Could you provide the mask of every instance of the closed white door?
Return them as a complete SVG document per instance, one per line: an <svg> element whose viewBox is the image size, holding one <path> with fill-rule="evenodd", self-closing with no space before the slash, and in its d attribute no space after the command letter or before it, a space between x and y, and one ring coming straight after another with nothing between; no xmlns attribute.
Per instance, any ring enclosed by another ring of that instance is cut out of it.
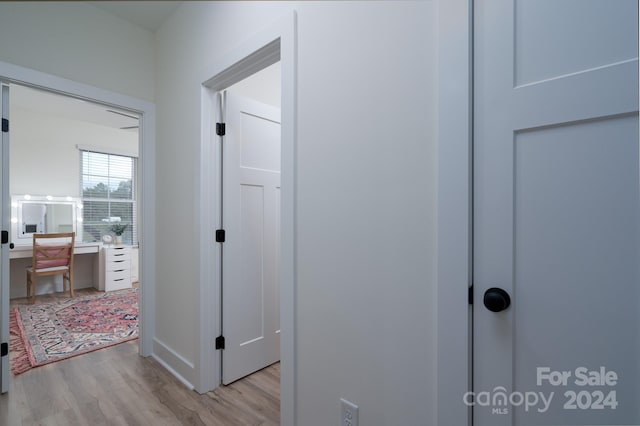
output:
<svg viewBox="0 0 640 426"><path fill-rule="evenodd" d="M640 204L638 130L638 4L636 0L481 0L474 3L474 309L473 394L465 396L465 402L473 405L474 426L551 425L640 425Z"/></svg>
<svg viewBox="0 0 640 426"><path fill-rule="evenodd" d="M228 94L226 98L226 133L223 143L223 222L227 240L223 245L223 334L225 338L225 348L223 352L223 383L227 384L276 362L280 359L279 289L280 227L280 110L251 100Z"/></svg>
<svg viewBox="0 0 640 426"><path fill-rule="evenodd" d="M3 235L2 242L0 246L0 339L3 355L0 359L0 390L3 394L9 390L9 357L8 353L9 331L9 296L10 292L9 253L10 208L9 179L9 134L8 130L9 118L9 85L0 82L1 100L0 113L3 123L1 134L0 164L2 168L0 174L0 197L2 204L0 215L0 222Z"/></svg>

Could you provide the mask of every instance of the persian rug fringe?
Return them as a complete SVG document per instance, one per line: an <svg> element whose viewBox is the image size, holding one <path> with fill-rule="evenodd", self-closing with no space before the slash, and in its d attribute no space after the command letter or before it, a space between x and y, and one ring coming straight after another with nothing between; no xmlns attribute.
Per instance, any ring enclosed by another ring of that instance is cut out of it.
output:
<svg viewBox="0 0 640 426"><path fill-rule="evenodd" d="M10 358L11 370L14 375L17 375L29 370L33 367L29 358L29 356L23 337L24 333L21 330L21 324L20 322L18 308L13 308L10 313L10 322L9 326L10 330L10 349L11 347Z"/></svg>

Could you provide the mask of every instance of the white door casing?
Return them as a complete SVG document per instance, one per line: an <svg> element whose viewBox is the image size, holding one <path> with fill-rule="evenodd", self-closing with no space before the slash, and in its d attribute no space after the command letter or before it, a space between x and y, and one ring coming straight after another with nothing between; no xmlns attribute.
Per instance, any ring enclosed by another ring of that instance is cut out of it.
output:
<svg viewBox="0 0 640 426"><path fill-rule="evenodd" d="M636 0L564 0L560 1L488 0L474 3L474 345L473 360L474 426L538 425L639 425L640 419L640 203L638 132L638 5ZM492 312L483 306L484 292L493 287L503 288L511 297L511 305L503 312Z"/></svg>
<svg viewBox="0 0 640 426"><path fill-rule="evenodd" d="M223 246L222 309L223 315L222 328L225 339L225 348L222 355L222 382L227 384L278 361L280 357L279 292L280 226L280 111L276 108L227 93L225 101L226 134L223 141L223 225L226 232L226 240Z"/></svg>
<svg viewBox="0 0 640 426"><path fill-rule="evenodd" d="M9 300L10 288L9 253L10 245L7 243L0 245L0 342L8 344L9 340ZM0 197L2 204L0 215L0 225L3 232L9 232L10 226L9 162L9 133L7 128L6 131L1 131L1 138L2 146L0 150L0 163L2 168L0 175ZM7 354L1 358L0 373L0 391L5 394L9 389L9 355ZM9 85L4 83L0 82L1 100L0 114L3 120L9 121Z"/></svg>

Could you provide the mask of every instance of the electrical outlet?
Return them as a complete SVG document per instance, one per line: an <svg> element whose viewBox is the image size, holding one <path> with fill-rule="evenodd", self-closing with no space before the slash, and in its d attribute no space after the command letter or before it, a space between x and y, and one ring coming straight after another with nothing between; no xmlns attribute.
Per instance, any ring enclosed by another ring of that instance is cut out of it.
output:
<svg viewBox="0 0 640 426"><path fill-rule="evenodd" d="M358 426L358 406L349 401L341 398L340 400L341 404L341 421L340 426Z"/></svg>

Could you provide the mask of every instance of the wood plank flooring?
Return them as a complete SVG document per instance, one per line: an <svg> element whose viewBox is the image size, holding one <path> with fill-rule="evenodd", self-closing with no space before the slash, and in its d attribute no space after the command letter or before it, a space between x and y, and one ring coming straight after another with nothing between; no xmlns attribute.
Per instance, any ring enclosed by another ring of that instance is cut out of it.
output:
<svg viewBox="0 0 640 426"><path fill-rule="evenodd" d="M49 426L97 426L106 425L129 426L193 425L220 426L279 425L280 419L279 407L280 401L279 383L280 379L280 364L275 364L232 384L201 395L188 389L152 358L141 358L137 352L137 340L126 343L30 370L20 375L11 377L9 394L0 395L0 426L44 425ZM36 304L55 299L54 295L36 297ZM16 298L11 307L29 301ZM85 291L78 290L79 295L93 291L89 289Z"/></svg>

